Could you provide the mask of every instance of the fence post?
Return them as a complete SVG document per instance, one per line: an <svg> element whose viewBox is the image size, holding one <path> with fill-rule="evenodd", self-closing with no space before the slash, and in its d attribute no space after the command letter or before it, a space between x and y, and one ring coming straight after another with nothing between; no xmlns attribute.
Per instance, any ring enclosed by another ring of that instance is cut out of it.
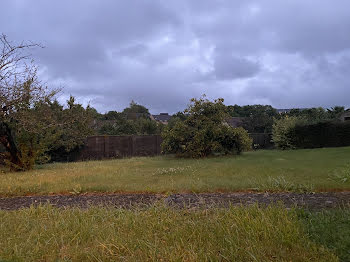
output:
<svg viewBox="0 0 350 262"><path fill-rule="evenodd" d="M132 157L134 153L133 142L133 136L129 136L129 151L130 157Z"/></svg>

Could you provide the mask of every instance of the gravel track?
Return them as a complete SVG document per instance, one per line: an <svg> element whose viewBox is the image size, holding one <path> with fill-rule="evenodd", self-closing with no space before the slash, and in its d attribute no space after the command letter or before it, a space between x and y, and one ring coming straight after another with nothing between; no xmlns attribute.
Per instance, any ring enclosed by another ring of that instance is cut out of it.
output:
<svg viewBox="0 0 350 262"><path fill-rule="evenodd" d="M167 196L159 194L94 194L72 195L29 196L0 198L0 210L14 210L22 208L27 208L32 205L37 206L41 204L49 203L57 207L72 207L87 208L93 206L110 206L118 208L147 207L153 204L160 202L172 207L193 209L198 208L225 207L232 205L251 205L256 203L260 205L264 206L274 203L281 203L287 207L301 207L311 209L335 208L340 207L350 208L350 192L328 192L326 193L204 193L196 194L192 193L184 194L174 194Z"/></svg>

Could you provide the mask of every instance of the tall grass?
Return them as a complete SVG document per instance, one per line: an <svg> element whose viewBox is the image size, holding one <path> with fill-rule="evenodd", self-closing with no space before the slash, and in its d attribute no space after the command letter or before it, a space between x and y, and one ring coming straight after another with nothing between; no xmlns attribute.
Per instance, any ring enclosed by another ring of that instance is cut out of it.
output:
<svg viewBox="0 0 350 262"><path fill-rule="evenodd" d="M36 208L31 208L8 212L0 211L0 260L13 261L168 261L337 261L336 256L326 249L310 241L298 220L296 213L288 211L281 207L272 207L261 209L255 206L247 208L239 207L222 210L218 209L193 211L169 209L161 206L157 206L144 210L124 210L104 208L93 208L85 210L75 209L62 210L47 205Z"/></svg>
<svg viewBox="0 0 350 262"><path fill-rule="evenodd" d="M202 159L178 159L168 156L158 157L122 159L71 163L60 163L44 165L35 170L21 173L0 173L0 196L11 196L29 194L69 193L77 194L87 192L156 192L160 193L173 192L184 192L188 191L199 192L249 190L257 189L261 190L281 191L285 190L302 191L350 190L350 179L342 173L340 178L334 179L334 173L344 169L350 158L350 147L341 148L283 151L276 150L249 152L239 156Z"/></svg>

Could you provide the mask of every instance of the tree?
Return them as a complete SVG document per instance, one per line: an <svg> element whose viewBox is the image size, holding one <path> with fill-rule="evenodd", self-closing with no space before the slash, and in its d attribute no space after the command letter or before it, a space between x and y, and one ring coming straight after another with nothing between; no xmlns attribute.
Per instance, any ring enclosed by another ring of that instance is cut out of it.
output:
<svg viewBox="0 0 350 262"><path fill-rule="evenodd" d="M123 111L123 113L128 114L134 113L135 114L145 114L143 115L148 116L150 114L148 109L146 107L136 103L136 102L132 100L129 105L129 107L125 108Z"/></svg>
<svg viewBox="0 0 350 262"><path fill-rule="evenodd" d="M232 106L228 106L228 112L230 116L235 117L240 117L244 118L243 127L247 130L252 133L270 133L272 130L273 118L278 116L277 110L272 107L273 106L267 105L253 105L241 106L236 105Z"/></svg>
<svg viewBox="0 0 350 262"><path fill-rule="evenodd" d="M327 112L330 118L333 119L338 119L345 111L345 107L343 106L336 106L334 107L333 107L329 109L327 109Z"/></svg>
<svg viewBox="0 0 350 262"><path fill-rule="evenodd" d="M141 117L134 120L128 120L125 118L115 119L112 123L108 122L106 124L102 125L100 129L98 130L98 134L103 135L145 135L160 134L162 128L162 124L156 122L148 118Z"/></svg>
<svg viewBox="0 0 350 262"><path fill-rule="evenodd" d="M305 123L307 121L303 118L294 116L289 116L287 115L279 119L274 119L273 129L272 134L272 140L277 148L284 149L282 150L289 149L294 149L295 147L293 143L293 138L291 134L292 128L293 130L296 126L296 125Z"/></svg>
<svg viewBox="0 0 350 262"><path fill-rule="evenodd" d="M93 134L92 124L94 116L96 116L96 110L88 105L85 109L81 104L75 102L75 97L71 96L67 102L67 108L64 109L57 101L49 104L52 114L52 118L55 122L54 134L51 139L51 143L47 147L47 154L51 160L69 160L69 154L74 151L78 151L85 141L86 137Z"/></svg>
<svg viewBox="0 0 350 262"><path fill-rule="evenodd" d="M38 148L36 139L40 134L47 131L53 126L49 125L42 125L34 121L35 118L33 112L36 110L44 110L44 105L53 98L58 90L50 90L41 84L37 76L37 68L34 64L28 51L35 47L39 47L39 45L31 43L25 43L15 44L9 41L5 35L0 35L0 106L1 110L0 119L0 141L5 148L6 152L6 160L9 164L11 169L16 170L31 169L33 160L25 160L28 158L32 159L35 152L34 147ZM42 114L40 120L42 124L50 120L46 114ZM31 139L28 143L23 143L26 137Z"/></svg>
<svg viewBox="0 0 350 262"><path fill-rule="evenodd" d="M251 147L252 141L249 137L247 132L241 128L236 129L229 126L225 121L228 116L226 112L226 107L222 98L217 99L212 102L204 97L197 99L191 99L191 103L184 113L187 117L184 121L178 119L171 125L166 126L162 133L163 139L162 148L165 153L174 153L180 156L199 158L208 156L214 154L235 154L247 150Z"/></svg>
<svg viewBox="0 0 350 262"><path fill-rule="evenodd" d="M310 124L315 123L332 120L333 118L332 113L328 110L323 109L325 108L319 107L317 108L297 109L293 109L287 113L282 114L280 117L288 116L293 117L302 118L307 122Z"/></svg>
<svg viewBox="0 0 350 262"><path fill-rule="evenodd" d="M115 111L111 111L107 112L107 113L103 115L103 120L120 120L125 118L125 115L122 113Z"/></svg>

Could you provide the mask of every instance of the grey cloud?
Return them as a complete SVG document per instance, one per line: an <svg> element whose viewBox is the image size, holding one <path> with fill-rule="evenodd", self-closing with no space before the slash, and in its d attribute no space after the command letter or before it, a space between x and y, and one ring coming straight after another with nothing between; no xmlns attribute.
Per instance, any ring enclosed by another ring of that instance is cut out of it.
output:
<svg viewBox="0 0 350 262"><path fill-rule="evenodd" d="M350 97L349 89L350 39L347 32L350 25L350 3L346 0L333 1L273 0L254 1L250 0L201 0L155 1L139 0L107 0L47 1L3 0L0 7L5 11L0 18L1 32L7 34L9 38L16 41L30 40L44 44L47 48L36 50L33 54L43 71L44 76L49 84L61 83L65 88L65 96L73 94L85 101L89 101L101 111L120 110L133 99L148 106L153 112L164 111L174 112L183 109L191 98L206 93L211 98L224 97L227 104L270 103L277 107L350 105L346 97Z"/></svg>
<svg viewBox="0 0 350 262"><path fill-rule="evenodd" d="M248 78L253 76L258 73L259 69L258 63L250 61L247 59L238 57L234 57L228 53L226 54L220 54L216 56L214 60L214 73L217 79L222 80L232 79L239 78Z"/></svg>

